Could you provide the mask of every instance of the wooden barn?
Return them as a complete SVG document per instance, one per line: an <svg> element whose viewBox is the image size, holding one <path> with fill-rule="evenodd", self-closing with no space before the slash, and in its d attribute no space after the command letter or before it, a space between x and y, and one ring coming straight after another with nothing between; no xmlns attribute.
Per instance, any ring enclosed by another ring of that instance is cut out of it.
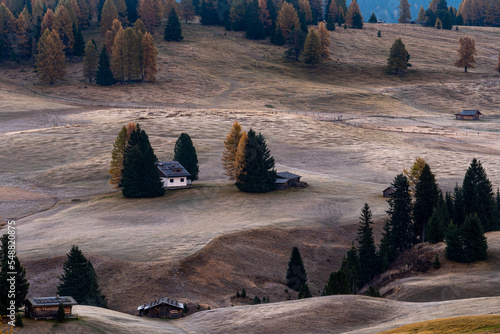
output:
<svg viewBox="0 0 500 334"><path fill-rule="evenodd" d="M174 300L164 297L156 300L138 307L139 316L144 316L158 318L177 318L181 317L184 309L184 304Z"/></svg>
<svg viewBox="0 0 500 334"><path fill-rule="evenodd" d="M477 110L463 110L461 113L457 114L455 114L457 120L479 120L481 115L483 115Z"/></svg>
<svg viewBox="0 0 500 334"><path fill-rule="evenodd" d="M276 186L276 189L281 190L281 189L285 189L299 185L301 176L288 172L281 172L277 173L277 178L275 182Z"/></svg>
<svg viewBox="0 0 500 334"><path fill-rule="evenodd" d="M56 319L59 306L61 302L65 310L65 318L76 318L76 315L72 315L72 306L77 304L74 298L70 296L57 296L55 297L36 297L28 298L25 302L25 313L26 317L38 320L45 319Z"/></svg>
<svg viewBox="0 0 500 334"><path fill-rule="evenodd" d="M383 191L383 197L386 197L387 198L392 196L396 190L393 186L391 186L389 187L384 190Z"/></svg>

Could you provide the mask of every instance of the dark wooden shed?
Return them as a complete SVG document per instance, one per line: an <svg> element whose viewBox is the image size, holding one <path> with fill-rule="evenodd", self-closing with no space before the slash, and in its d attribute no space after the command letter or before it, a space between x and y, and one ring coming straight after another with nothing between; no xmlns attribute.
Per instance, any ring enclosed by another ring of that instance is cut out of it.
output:
<svg viewBox="0 0 500 334"><path fill-rule="evenodd" d="M477 110L463 110L461 113L457 114L455 114L457 120L479 120L481 115L483 115Z"/></svg>
<svg viewBox="0 0 500 334"><path fill-rule="evenodd" d="M156 300L138 307L139 316L144 316L158 318L178 318L182 316L183 311L184 307L183 303L164 297Z"/></svg>
<svg viewBox="0 0 500 334"><path fill-rule="evenodd" d="M392 196L396 190L394 187L391 186L389 187L384 190L383 191L383 197L387 197L387 198Z"/></svg>
<svg viewBox="0 0 500 334"><path fill-rule="evenodd" d="M277 176L275 183L278 190L285 189L299 185L301 176L288 172L279 172L278 171Z"/></svg>
<svg viewBox="0 0 500 334"><path fill-rule="evenodd" d="M72 315L72 306L77 304L76 300L70 296L58 296L56 297L36 297L28 298L25 302L25 315L29 318L40 320L41 319L56 319L59 306L59 303L63 305L65 312L65 318L76 318L76 315Z"/></svg>

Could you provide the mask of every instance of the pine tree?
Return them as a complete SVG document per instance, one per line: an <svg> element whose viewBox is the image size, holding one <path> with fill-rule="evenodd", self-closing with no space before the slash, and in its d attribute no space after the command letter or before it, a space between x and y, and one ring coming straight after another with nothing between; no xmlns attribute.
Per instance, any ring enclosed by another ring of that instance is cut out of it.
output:
<svg viewBox="0 0 500 334"><path fill-rule="evenodd" d="M148 82L155 82L156 80L155 76L158 70L156 66L157 60L157 56L158 52L155 46L154 41L151 35L146 32L142 39L142 59L143 81Z"/></svg>
<svg viewBox="0 0 500 334"><path fill-rule="evenodd" d="M312 19L311 24L314 25L318 24L318 22L323 20L323 5L322 0L309 0L312 14Z"/></svg>
<svg viewBox="0 0 500 334"><path fill-rule="evenodd" d="M408 0L400 0L399 13L398 23L407 24L405 23L410 23L411 19L411 8L409 3Z"/></svg>
<svg viewBox="0 0 500 334"><path fill-rule="evenodd" d="M269 12L266 0L258 0L259 12L259 17L262 24L264 28L265 34L268 35L272 32L271 31L275 25L272 19L271 18L270 12Z"/></svg>
<svg viewBox="0 0 500 334"><path fill-rule="evenodd" d="M322 54L321 43L319 38L314 29L315 28L310 28L304 44L304 49L303 54L304 62L307 64L315 65L320 63L322 58L321 56Z"/></svg>
<svg viewBox="0 0 500 334"><path fill-rule="evenodd" d="M379 263L376 252L372 226L373 225L372 218L372 214L369 206L366 202L363 208L362 207L361 215L359 219L358 232L357 241L359 245L358 249L359 253L360 268L361 268L360 280L361 284L365 284L371 281L379 272Z"/></svg>
<svg viewBox="0 0 500 334"><path fill-rule="evenodd" d="M434 27L437 18L434 11L430 8L426 10L426 22L425 26L430 27Z"/></svg>
<svg viewBox="0 0 500 334"><path fill-rule="evenodd" d="M415 195L415 202L413 211L414 231L415 235L420 237L420 241L425 241L425 228L432 214L433 207L436 207L439 199L439 189L434 175L427 164L426 164L423 169L416 186Z"/></svg>
<svg viewBox="0 0 500 334"><path fill-rule="evenodd" d="M0 279L2 283L0 286L0 314L5 315L9 314L9 310L7 310L11 305L11 300L14 300L15 312L17 312L23 305L30 286L26 277L26 272L16 255L9 254L9 234L4 234L1 238L0 263L1 264ZM9 291L12 284L15 286L15 295L12 299L11 293ZM16 273L14 274L8 274L10 273Z"/></svg>
<svg viewBox="0 0 500 334"><path fill-rule="evenodd" d="M498 228L497 224L495 202L493 190L491 182L488 178L486 172L482 166L480 161L473 159L464 177L462 188L464 201L467 205L464 206L466 215L470 215L477 214L482 224L483 228L486 232L497 230Z"/></svg>
<svg viewBox="0 0 500 334"><path fill-rule="evenodd" d="M392 229L390 220L386 220L383 227L383 231L381 239L377 256L380 262L381 266L381 271L384 271L389 268L389 267L396 258L398 254L393 245L394 244L393 240L394 236L392 232Z"/></svg>
<svg viewBox="0 0 500 334"><path fill-rule="evenodd" d="M380 298L381 296L379 291L375 289L372 285L370 285L368 290L366 294L366 295L371 297Z"/></svg>
<svg viewBox="0 0 500 334"><path fill-rule="evenodd" d="M164 12L164 16L167 17L171 12L173 9L177 14L179 21L181 17L179 14L179 10L178 5L176 0L162 0L163 4L163 6L162 11Z"/></svg>
<svg viewBox="0 0 500 334"><path fill-rule="evenodd" d="M31 52L32 40L30 31L29 20L25 17L24 13L20 13L15 23L16 25L16 29L15 31L17 48L20 56L24 58L27 58L31 56Z"/></svg>
<svg viewBox="0 0 500 334"><path fill-rule="evenodd" d="M304 13L305 12L299 11L298 13L300 29L301 30L306 34L307 34L308 30L308 26L306 17ZM289 38L288 40L290 40L290 35ZM296 29L295 27L294 29ZM292 31L293 33L293 30Z"/></svg>
<svg viewBox="0 0 500 334"><path fill-rule="evenodd" d="M164 40L167 41L182 41L183 38L182 33L181 23L180 22L176 12L172 9L169 15L167 24L165 28L164 35Z"/></svg>
<svg viewBox="0 0 500 334"><path fill-rule="evenodd" d="M426 15L425 10L423 6L421 6L419 10L416 22L420 24L425 24L426 20Z"/></svg>
<svg viewBox="0 0 500 334"><path fill-rule="evenodd" d="M85 52L85 47L86 47L84 39L80 28L75 25L73 25L74 44L73 46L72 55L75 56L80 57L84 56Z"/></svg>
<svg viewBox="0 0 500 334"><path fill-rule="evenodd" d="M196 150L191 139L189 135L183 132L178 139L175 145L174 152L174 161L178 161L191 175L191 180L197 180L199 171L198 160Z"/></svg>
<svg viewBox="0 0 500 334"><path fill-rule="evenodd" d="M224 170L225 170L224 175L228 176L231 180L235 180L235 164L236 154L240 140L242 136L241 127L237 121L235 121L232 126L231 130L224 141L224 149L222 155L222 162Z"/></svg>
<svg viewBox="0 0 500 334"><path fill-rule="evenodd" d="M405 71L409 66L412 66L408 63L410 56L405 47L400 37L399 39L398 37L393 44L390 50L390 56L389 54L387 69L388 67L388 72L394 74L398 74Z"/></svg>
<svg viewBox="0 0 500 334"><path fill-rule="evenodd" d="M331 0L329 5L327 8L326 18L327 22L327 28L330 32L335 30L335 24L338 20L338 9L337 4L335 0Z"/></svg>
<svg viewBox="0 0 500 334"><path fill-rule="evenodd" d="M293 5L287 2L284 2L280 9L278 13L276 27L280 29L283 36L285 40L287 39L289 34L290 34L294 27L299 27L299 20L297 12L293 6Z"/></svg>
<svg viewBox="0 0 500 334"><path fill-rule="evenodd" d="M298 299L312 298L312 295L308 286L307 283L303 283L305 284L301 285L300 290L299 288Z"/></svg>
<svg viewBox="0 0 500 334"><path fill-rule="evenodd" d="M114 20L118 20L119 18L118 12L113 0L106 0L104 3L102 10L100 22L100 30L102 35L103 35L107 32L105 31L111 30L112 25Z"/></svg>
<svg viewBox="0 0 500 334"><path fill-rule="evenodd" d="M328 31L324 22L320 22L318 28L317 33L318 31L318 37L320 41L321 49L321 56L322 62L325 60L331 60L330 54L329 51L330 39L330 35Z"/></svg>
<svg viewBox="0 0 500 334"><path fill-rule="evenodd" d="M271 42L276 45L280 46L285 44L285 39L280 27L278 25L273 35L271 37Z"/></svg>
<svg viewBox="0 0 500 334"><path fill-rule="evenodd" d="M156 165L157 159L151 146L147 135L144 130L140 129L139 123L137 129L132 132L124 155L122 175L120 185L119 185L125 198L148 198L162 196L165 190L159 176Z"/></svg>
<svg viewBox="0 0 500 334"><path fill-rule="evenodd" d="M298 5L299 5L299 9L298 14L303 13L305 17L307 25L312 23L312 13L310 3L308 0L299 0Z"/></svg>
<svg viewBox="0 0 500 334"><path fill-rule="evenodd" d="M460 48L457 50L458 58L455 63L455 67L463 67L465 72L467 72L468 68L475 68L474 64L476 63L474 56L477 55L474 38L473 40L471 37L464 37L459 39Z"/></svg>
<svg viewBox="0 0 500 334"><path fill-rule="evenodd" d="M403 174L399 174L395 178L392 184L395 190L392 196L388 201L390 207L388 211L390 225L392 237L391 236L392 246L397 254L411 248L413 244L414 236L412 222L412 202L409 190L409 186L408 179Z"/></svg>
<svg viewBox="0 0 500 334"><path fill-rule="evenodd" d="M126 50L125 43L126 45L124 31L121 27L116 34L113 44L112 48L111 57L111 69L113 73L114 78L119 81L124 82L126 78L126 61L125 56Z"/></svg>
<svg viewBox="0 0 500 334"><path fill-rule="evenodd" d="M96 83L100 85L105 86L114 85L115 81L111 68L109 57L106 50L106 46L103 46L102 50L100 54L99 62L96 74Z"/></svg>
<svg viewBox="0 0 500 334"><path fill-rule="evenodd" d="M288 263L288 267L286 277L288 287L296 291L298 291L307 281L307 276L301 256L299 251L297 247L293 247L290 259Z"/></svg>
<svg viewBox="0 0 500 334"><path fill-rule="evenodd" d="M245 148L245 165L242 172L238 175L236 182L236 186L241 192L262 193L272 191L276 189L275 180L276 182L276 172L274 168L274 159L271 155L264 138L262 134L257 134L252 130L248 130L248 141Z"/></svg>
<svg viewBox="0 0 500 334"><path fill-rule="evenodd" d="M190 21L194 19L195 13L195 9L193 6L193 1L191 0L181 0L180 3L180 10L182 14L183 19L184 19L187 25L189 20Z"/></svg>
<svg viewBox="0 0 500 334"><path fill-rule="evenodd" d="M231 5L231 7L229 13L229 17L231 24L231 30L236 31L244 31L245 29L246 6L244 0L234 0Z"/></svg>
<svg viewBox="0 0 500 334"><path fill-rule="evenodd" d="M342 262L341 269L346 275L349 283L350 290L354 295L357 291L360 286L361 269L359 255L356 247L353 243L351 247L344 257Z"/></svg>
<svg viewBox="0 0 500 334"><path fill-rule="evenodd" d="M265 39L265 33L264 26L260 19L258 0L252 0L248 6L246 12L246 18L245 22L246 32L246 38L251 39Z"/></svg>
<svg viewBox="0 0 500 334"><path fill-rule="evenodd" d="M349 285L348 279L345 273L341 270L331 273L328 281L324 288L324 294L328 296L329 295L350 294L351 292Z"/></svg>
<svg viewBox="0 0 500 334"><path fill-rule="evenodd" d="M129 22L136 22L136 21L138 18L138 0L125 0L125 2L127 9L128 18Z"/></svg>
<svg viewBox="0 0 500 334"><path fill-rule="evenodd" d="M215 5L212 0L200 0L202 1L200 11L200 21L202 25L215 25L219 24L219 20L218 15L215 8Z"/></svg>
<svg viewBox="0 0 500 334"><path fill-rule="evenodd" d="M63 44L60 39L58 33L54 30L51 32L47 29L40 38L38 45L38 53L36 57L36 61L37 73L41 81L52 84L57 80L63 80L65 73L65 58L63 50Z"/></svg>
<svg viewBox="0 0 500 334"><path fill-rule="evenodd" d="M126 4L124 0L114 0L114 3L118 13L118 18L120 22L124 25L128 25L129 23L127 15L127 9Z"/></svg>
<svg viewBox="0 0 500 334"><path fill-rule="evenodd" d="M363 19L360 13L354 13L353 15L352 28L355 29L362 29L363 27Z"/></svg>
<svg viewBox="0 0 500 334"><path fill-rule="evenodd" d="M85 78L89 80L91 84L96 75L98 64L98 55L97 50L95 46L92 41L88 41L86 45L84 54L83 63L83 73Z"/></svg>
<svg viewBox="0 0 500 334"><path fill-rule="evenodd" d="M292 46L288 49L285 52L285 57L289 58L290 59L294 59L295 61L299 61L299 58L304 48L305 38L306 40L306 34L301 30L303 29L294 28L289 36L289 41Z"/></svg>
<svg viewBox="0 0 500 334"><path fill-rule="evenodd" d="M463 191L462 187L456 185L454 189L454 201L453 220L457 227L461 227L463 224L465 220L466 214L465 209L465 205L466 203L464 199Z"/></svg>
<svg viewBox="0 0 500 334"><path fill-rule="evenodd" d="M146 28L146 30L152 34L155 32L155 28L159 23L161 15L161 10L160 10L158 2L154 0L140 0L139 5L139 11L138 11L140 18L143 22Z"/></svg>
<svg viewBox="0 0 500 334"><path fill-rule="evenodd" d="M47 29L51 30L54 29L54 13L52 9L48 9L46 13L44 15L41 24L41 29L42 33Z"/></svg>
<svg viewBox="0 0 500 334"><path fill-rule="evenodd" d="M454 238L450 238L451 245L448 244L448 238L447 241L447 257L449 252L451 256L447 258L459 262L469 263L484 260L487 258L487 247L488 249L487 241L482 228L481 223L477 215L475 214L466 217L464 224L459 230L454 232L455 233ZM450 252L448 248L448 247L450 247Z"/></svg>
<svg viewBox="0 0 500 334"><path fill-rule="evenodd" d="M429 219L427 224L426 231L426 240L431 243L437 243L443 241L445 236L447 225L450 221L450 220L446 207L443 203L439 203L438 206L432 209L432 214Z"/></svg>
<svg viewBox="0 0 500 334"><path fill-rule="evenodd" d="M73 50L74 39L73 32L73 23L69 13L65 6L59 6L55 13L53 26L55 31L57 32L61 40L64 45L64 50L67 55L71 54Z"/></svg>
<svg viewBox="0 0 500 334"><path fill-rule="evenodd" d="M109 183L113 185L117 188L121 180L121 175L122 173L124 156L126 147L127 147L130 136L130 134L137 128L134 122L130 122L127 126L123 126L116 139L115 140L111 154L112 159L111 160L109 173L111 177Z"/></svg>
<svg viewBox="0 0 500 334"><path fill-rule="evenodd" d="M376 16L374 12L373 11L368 21L370 23L377 23L378 21Z"/></svg>
<svg viewBox="0 0 500 334"><path fill-rule="evenodd" d="M57 288L57 294L65 296L72 296L79 304L103 307L107 307L107 301L105 297L100 291L98 283L98 278L90 261L89 262L77 246L73 246L67 257L63 267L64 272L60 278L60 283Z"/></svg>
<svg viewBox="0 0 500 334"><path fill-rule="evenodd" d="M347 15L346 22L347 26L348 26L355 29L362 29L362 24L363 18L358 4L356 0L352 0L349 6L349 9ZM360 25L361 22L361 27Z"/></svg>

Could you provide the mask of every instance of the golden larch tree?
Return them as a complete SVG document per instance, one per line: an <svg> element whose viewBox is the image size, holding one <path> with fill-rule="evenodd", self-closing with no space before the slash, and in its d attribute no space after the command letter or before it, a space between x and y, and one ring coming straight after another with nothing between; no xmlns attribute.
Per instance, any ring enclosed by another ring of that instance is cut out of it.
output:
<svg viewBox="0 0 500 334"><path fill-rule="evenodd" d="M224 141L224 148L222 156L222 161L223 167L225 171L224 174L230 178L231 180L235 180L235 170L236 172L235 164L236 154L240 140L242 136L241 127L239 123L235 121L232 126L230 132Z"/></svg>
<svg viewBox="0 0 500 334"><path fill-rule="evenodd" d="M120 22L124 25L128 25L129 23L127 15L127 9L126 4L124 0L114 0L115 8L116 6Z"/></svg>
<svg viewBox="0 0 500 334"><path fill-rule="evenodd" d="M300 11L304 13L307 22L309 25L312 21L312 13L309 1L307 0L299 0L299 13Z"/></svg>
<svg viewBox="0 0 500 334"><path fill-rule="evenodd" d="M322 54L321 45L319 38L315 31L315 29L311 27L306 38L304 45L304 50L302 54L305 63L315 66L314 65L321 63L322 59L321 54Z"/></svg>
<svg viewBox="0 0 500 334"><path fill-rule="evenodd" d="M234 165L234 179L237 183L239 181L241 176L244 175L246 166L246 149L248 142L248 137L247 132L243 131L239 142L237 148L235 156Z"/></svg>
<svg viewBox="0 0 500 334"><path fill-rule="evenodd" d="M127 148L130 135L133 131L137 129L137 125L133 122L129 122L127 126L123 126L117 137L114 142L112 152L111 154L112 156L109 173L111 178L109 182L111 184L118 188L121 180L121 176L123 167L123 161L126 147Z"/></svg>
<svg viewBox="0 0 500 334"><path fill-rule="evenodd" d="M155 0L140 0L139 5L138 13L145 26L146 30L152 34L155 32L155 28L159 22L159 18L160 13L159 2Z"/></svg>
<svg viewBox="0 0 500 334"><path fill-rule="evenodd" d="M166 19L170 13L173 8L179 17L179 9L176 0L165 0L163 6L163 15Z"/></svg>
<svg viewBox="0 0 500 334"><path fill-rule="evenodd" d="M101 14L100 29L103 36L108 30L110 30L114 20L119 18L118 12L113 0L106 0L104 3Z"/></svg>
<svg viewBox="0 0 500 334"><path fill-rule="evenodd" d="M281 30L286 41L288 36L294 27L298 27L300 26L297 12L293 6L293 5L287 2L283 2L283 3L278 13L277 20L277 25Z"/></svg>
<svg viewBox="0 0 500 334"><path fill-rule="evenodd" d="M426 14L425 10L423 6L421 6L419 11L417 19L417 23L419 23L421 24L426 22L427 18L426 19Z"/></svg>
<svg viewBox="0 0 500 334"><path fill-rule="evenodd" d="M270 28L272 25L272 21L270 17L269 11L267 7L267 3L266 0L258 0L259 9L260 9L259 13L259 17L266 30Z"/></svg>
<svg viewBox="0 0 500 334"><path fill-rule="evenodd" d="M338 10L338 6L335 0L332 0L328 8L328 15L336 22L338 22L338 17L339 13Z"/></svg>
<svg viewBox="0 0 500 334"><path fill-rule="evenodd" d="M404 24L409 23L410 23L411 19L411 8L409 3L408 0L400 0L399 13L398 23Z"/></svg>
<svg viewBox="0 0 500 334"><path fill-rule="evenodd" d="M125 69L126 65L125 64L124 50L125 44L124 31L120 24L120 27L115 36L110 59L111 59L111 70L115 79L124 82L125 78Z"/></svg>
<svg viewBox="0 0 500 334"><path fill-rule="evenodd" d="M195 9L191 0L181 0L180 3L180 11L183 19L184 19L186 24L190 21L194 19L195 15Z"/></svg>
<svg viewBox="0 0 500 334"><path fill-rule="evenodd" d="M474 56L477 55L475 44L475 40L468 36L467 37L459 38L459 49L457 50L458 58L455 63L455 67L463 67L465 72L467 72L468 68L475 68L474 64L476 63Z"/></svg>
<svg viewBox="0 0 500 334"><path fill-rule="evenodd" d="M417 184L419 180L423 170L426 164L426 162L423 158L419 157L416 157L414 162L411 168L409 169L403 169L403 173L408 179L410 186L410 190L413 194L414 193L416 185Z"/></svg>
<svg viewBox="0 0 500 334"><path fill-rule="evenodd" d="M362 17L360 9L358 4L356 0L352 0L349 6L346 21L347 26L352 27L354 21L353 21L355 13L359 14L362 21Z"/></svg>
<svg viewBox="0 0 500 334"><path fill-rule="evenodd" d="M55 30L50 31L46 29L40 38L38 44L38 53L36 57L36 62L37 74L42 82L52 84L57 80L63 79L65 74L65 57L63 49L64 47L62 42L58 34Z"/></svg>
<svg viewBox="0 0 500 334"><path fill-rule="evenodd" d="M117 32L121 29L122 29L122 25L120 21L118 19L114 19L112 23L111 29L106 32L105 37L105 42L106 50L108 50L108 54L111 59L112 55L112 49Z"/></svg>
<svg viewBox="0 0 500 334"><path fill-rule="evenodd" d="M32 11L32 22L36 23L39 19L39 22L42 22L44 14L45 9L44 8L44 4L43 0L35 0L33 4Z"/></svg>
<svg viewBox="0 0 500 334"><path fill-rule="evenodd" d="M92 41L88 41L85 48L85 52L83 60L83 73L85 78L89 80L89 83L92 83L92 81L96 76L99 58L97 50L93 42Z"/></svg>
<svg viewBox="0 0 500 334"><path fill-rule="evenodd" d="M136 32L136 33L144 35L145 32L146 34L146 29L144 23L139 19L138 18L134 24L134 29Z"/></svg>
<svg viewBox="0 0 500 334"><path fill-rule="evenodd" d="M41 31L43 31L43 32L47 29L51 30L53 29L54 21L54 12L51 10L53 9L48 9L43 18L41 24Z"/></svg>
<svg viewBox="0 0 500 334"><path fill-rule="evenodd" d="M26 19L24 13L20 13L16 21L16 41L17 47L19 52L22 57L26 57L30 56L32 41L31 43L29 24L29 20Z"/></svg>
<svg viewBox="0 0 500 334"><path fill-rule="evenodd" d="M78 5L80 9L80 17L78 17L80 26L83 28L85 28L89 26L90 9L90 5L88 1L86 0L77 0Z"/></svg>
<svg viewBox="0 0 500 334"><path fill-rule="evenodd" d="M321 46L321 55L322 61L327 60L331 60L330 54L329 52L330 38L330 34L326 27L325 23L324 22L320 22L317 31Z"/></svg>
<svg viewBox="0 0 500 334"><path fill-rule="evenodd" d="M59 6L56 11L54 17L53 29L59 34L60 38L64 45L64 49L67 54L71 52L73 48L74 41L73 30L73 22L68 11L65 6Z"/></svg>
<svg viewBox="0 0 500 334"><path fill-rule="evenodd" d="M157 56L158 52L155 46L154 41L151 34L147 32L142 36L142 61L143 81L150 82L155 82L155 76L157 72Z"/></svg>
<svg viewBox="0 0 500 334"><path fill-rule="evenodd" d="M142 36L138 35L133 28L129 27L124 32L124 48L123 55L125 66L125 78L129 80L133 80L141 78L141 55L142 51L141 40Z"/></svg>

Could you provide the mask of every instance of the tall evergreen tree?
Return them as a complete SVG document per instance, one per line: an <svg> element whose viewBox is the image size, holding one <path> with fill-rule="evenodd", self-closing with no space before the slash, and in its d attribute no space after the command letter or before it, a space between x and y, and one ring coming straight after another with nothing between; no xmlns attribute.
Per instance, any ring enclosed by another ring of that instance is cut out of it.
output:
<svg viewBox="0 0 500 334"><path fill-rule="evenodd" d="M299 58L304 48L305 38L306 40L306 34L301 30L303 29L294 28L289 36L289 44L291 44L291 47L285 51L285 57L299 61Z"/></svg>
<svg viewBox="0 0 500 334"><path fill-rule="evenodd" d="M156 166L157 158L150 143L147 134L142 130L138 124L136 130L132 131L124 156L122 174L120 184L124 197L133 198L148 198L162 196L165 190L159 176L157 167Z"/></svg>
<svg viewBox="0 0 500 334"><path fill-rule="evenodd" d="M355 29L362 29L363 27L363 19L361 15L361 14L356 12L356 13L353 14L352 24L352 28Z"/></svg>
<svg viewBox="0 0 500 334"><path fill-rule="evenodd" d="M169 14L168 21L165 28L164 35L164 40L167 41L181 41L183 40L181 24L179 20L178 16L175 10L173 9L172 9Z"/></svg>
<svg viewBox="0 0 500 334"><path fill-rule="evenodd" d="M83 63L83 73L85 78L89 80L91 84L96 75L98 64L98 55L97 50L95 46L92 41L88 41L85 48Z"/></svg>
<svg viewBox="0 0 500 334"><path fill-rule="evenodd" d="M73 56L81 57L84 56L85 52L85 47L86 47L84 39L80 28L75 25L73 25L73 33L75 42L74 43L72 53Z"/></svg>
<svg viewBox="0 0 500 334"><path fill-rule="evenodd" d="M408 62L410 58L410 56L405 47L405 46L400 38L396 39L391 48L387 66L388 72L394 74L398 74L404 72L407 68L411 66Z"/></svg>
<svg viewBox="0 0 500 334"><path fill-rule="evenodd" d="M38 53L36 57L36 61L37 73L41 81L52 84L57 80L63 80L65 73L65 58L63 50L63 44L58 34L54 29L50 32L47 28L38 42Z"/></svg>
<svg viewBox="0 0 500 334"><path fill-rule="evenodd" d="M475 45L475 40L470 37L459 38L459 49L457 50L458 58L455 63L455 67L463 67L465 72L467 72L468 68L474 68L476 61L474 57L477 53Z"/></svg>
<svg viewBox="0 0 500 334"><path fill-rule="evenodd" d="M245 29L246 7L246 2L243 0L234 0L231 5L231 7L229 13L229 19L231 23L231 30L236 31L244 31Z"/></svg>
<svg viewBox="0 0 500 334"><path fill-rule="evenodd" d="M426 10L426 24L424 24L428 27L434 27L436 22L437 17L436 16L434 11L430 8Z"/></svg>
<svg viewBox="0 0 500 334"><path fill-rule="evenodd" d="M303 283L305 284L301 285L300 290L299 288L298 299L312 298L312 295L309 288L307 283Z"/></svg>
<svg viewBox="0 0 500 334"><path fill-rule="evenodd" d="M331 60L330 53L329 54L330 39L330 35L328 31L324 22L320 22L317 30L319 41L320 39L321 51L321 56L322 62L325 60Z"/></svg>
<svg viewBox="0 0 500 334"><path fill-rule="evenodd" d="M125 0L125 2L127 9L128 18L129 22L135 22L138 18L138 10L137 12L138 6L138 0Z"/></svg>
<svg viewBox="0 0 500 334"><path fill-rule="evenodd" d="M446 247L446 257L453 261L459 262L463 262L463 248L461 234L459 230L453 223L451 220L448 226L445 237Z"/></svg>
<svg viewBox="0 0 500 334"><path fill-rule="evenodd" d="M344 257L342 262L341 269L346 275L348 280L351 293L356 294L360 285L361 279L361 268L359 256L357 248L352 244L351 248Z"/></svg>
<svg viewBox="0 0 500 334"><path fill-rule="evenodd" d="M379 262L377 257L372 225L373 225L372 218L372 214L369 206L366 202L363 208L362 207L361 215L359 219L357 241L359 245L358 252L359 250L359 258L361 271L360 278L361 284L365 284L371 281L379 272Z"/></svg>
<svg viewBox="0 0 500 334"><path fill-rule="evenodd" d="M457 231L451 233L447 238L447 255L449 259L459 262L469 263L484 260L487 258L487 247L488 249L487 241L482 228L480 220L476 214L472 215L468 215L465 220L464 225Z"/></svg>
<svg viewBox="0 0 500 334"><path fill-rule="evenodd" d="M206 25L217 25L219 24L219 20L215 7L215 5L212 0L201 0L200 16L200 20L201 24Z"/></svg>
<svg viewBox="0 0 500 334"><path fill-rule="evenodd" d="M299 251L297 247L293 247L290 259L288 263L288 267L286 275L287 285L290 288L296 291L299 291L300 287L307 282L307 276L301 256Z"/></svg>
<svg viewBox="0 0 500 334"><path fill-rule="evenodd" d="M268 192L276 189L275 180L276 182L276 172L274 168L274 159L271 155L264 138L259 132L258 136L251 128L248 132L248 141L245 148L245 165L242 172L237 176L236 185L240 191L258 193Z"/></svg>
<svg viewBox="0 0 500 334"><path fill-rule="evenodd" d="M363 18L360 10L359 5L356 0L351 0L347 14L346 22L347 26L353 28L357 29L361 29L362 28L362 24ZM359 25L361 21L361 28ZM357 15L354 14L359 14Z"/></svg>
<svg viewBox="0 0 500 334"><path fill-rule="evenodd" d="M285 40L287 40L288 36L291 32L293 28L299 26L299 20L297 12L293 5L287 2L284 2L280 9L278 13L276 25L277 29L279 28L281 31Z"/></svg>
<svg viewBox="0 0 500 334"><path fill-rule="evenodd" d="M32 39L29 18L29 14L27 19L23 12L19 16L15 22L16 26L15 33L16 37L16 41L18 52L21 57L26 58L30 57L32 52Z"/></svg>
<svg viewBox="0 0 500 334"><path fill-rule="evenodd" d="M225 171L224 174L230 178L231 180L235 180L236 178L235 174L236 170L235 166L236 154L240 140L242 136L241 127L237 121L235 121L229 133L224 141L224 150L222 156L222 161L223 167Z"/></svg>
<svg viewBox="0 0 500 334"><path fill-rule="evenodd" d="M304 44L304 49L303 53L304 61L307 64L315 65L320 63L322 58L321 59L322 52L320 39L316 33L314 28L310 28Z"/></svg>
<svg viewBox="0 0 500 334"><path fill-rule="evenodd" d="M196 150L191 139L189 135L183 132L178 139L175 145L174 152L174 161L178 161L191 175L191 180L197 180L199 171L198 160Z"/></svg>
<svg viewBox="0 0 500 334"><path fill-rule="evenodd" d="M139 5L138 13L145 26L147 31L154 35L155 32L155 27L160 23L161 13L160 2L155 0L140 0Z"/></svg>
<svg viewBox="0 0 500 334"><path fill-rule="evenodd" d="M351 292L347 276L342 270L331 273L328 281L324 288L324 294L328 296L329 295L350 294Z"/></svg>
<svg viewBox="0 0 500 334"><path fill-rule="evenodd" d="M429 220L427 224L426 233L426 240L431 243L435 243L443 241L444 239L447 227L449 225L450 219L446 206L444 202L439 202L437 206L433 208L432 213Z"/></svg>
<svg viewBox="0 0 500 334"><path fill-rule="evenodd" d="M132 131L136 130L136 126L134 122L130 122L127 126L123 126L116 139L115 140L111 154L111 160L109 173L111 178L109 183L116 186L117 189L121 179L125 150L128 144L129 139Z"/></svg>
<svg viewBox="0 0 500 334"><path fill-rule="evenodd" d="M427 164L426 164L416 185L414 211L413 209L414 232L417 237L420 237L420 241L425 241L425 230L427 223L431 217L433 208L436 207L439 199L439 189L434 175Z"/></svg>
<svg viewBox="0 0 500 334"><path fill-rule="evenodd" d="M378 21L376 16L374 12L373 11L368 21L370 23L377 23Z"/></svg>
<svg viewBox="0 0 500 334"><path fill-rule="evenodd" d="M105 86L114 85L115 81L111 68L109 57L106 50L104 45L100 54L99 62L96 74L96 83L100 85Z"/></svg>
<svg viewBox="0 0 500 334"><path fill-rule="evenodd" d="M101 292L98 283L98 278L90 261L89 262L77 246L73 246L71 250L67 255L67 258L64 264L64 272L60 278L60 283L57 288L57 294L65 296L72 296L79 304L96 306L101 307L107 307L107 302L106 298Z"/></svg>
<svg viewBox="0 0 500 334"><path fill-rule="evenodd" d="M247 7L245 15L245 20L246 38L251 39L265 39L265 33L264 26L260 19L258 0L252 0Z"/></svg>
<svg viewBox="0 0 500 334"><path fill-rule="evenodd" d="M399 174L395 178L392 184L395 190L392 196L388 201L390 209L387 212L389 216L389 225L390 223L392 238L391 236L392 245L397 254L398 254L412 247L414 238L412 222L412 202L409 190L409 186L408 179L403 174Z"/></svg>
<svg viewBox="0 0 500 334"><path fill-rule="evenodd" d="M399 13L398 23L407 24L405 23L410 23L411 19L411 8L409 3L408 0L400 0Z"/></svg>
<svg viewBox="0 0 500 334"><path fill-rule="evenodd" d="M392 229L390 220L386 220L383 227L383 231L378 252L378 256L381 266L381 271L388 269L392 262L397 258L398 254L393 245L393 240L394 236L392 232Z"/></svg>
<svg viewBox="0 0 500 334"><path fill-rule="evenodd" d="M465 208L465 204L462 187L456 185L454 189L454 193L453 197L454 201L453 216L453 220L455 224L457 227L461 227L463 224L465 220L466 215Z"/></svg>
<svg viewBox="0 0 500 334"><path fill-rule="evenodd" d="M15 312L17 312L23 305L30 285L26 278L26 272L16 255L9 254L9 234L4 234L1 238L0 261L1 266L0 277L2 284L0 284L0 315L6 315L10 313L8 309L11 305L11 300L14 300ZM13 299L10 291L13 284L15 293Z"/></svg>

